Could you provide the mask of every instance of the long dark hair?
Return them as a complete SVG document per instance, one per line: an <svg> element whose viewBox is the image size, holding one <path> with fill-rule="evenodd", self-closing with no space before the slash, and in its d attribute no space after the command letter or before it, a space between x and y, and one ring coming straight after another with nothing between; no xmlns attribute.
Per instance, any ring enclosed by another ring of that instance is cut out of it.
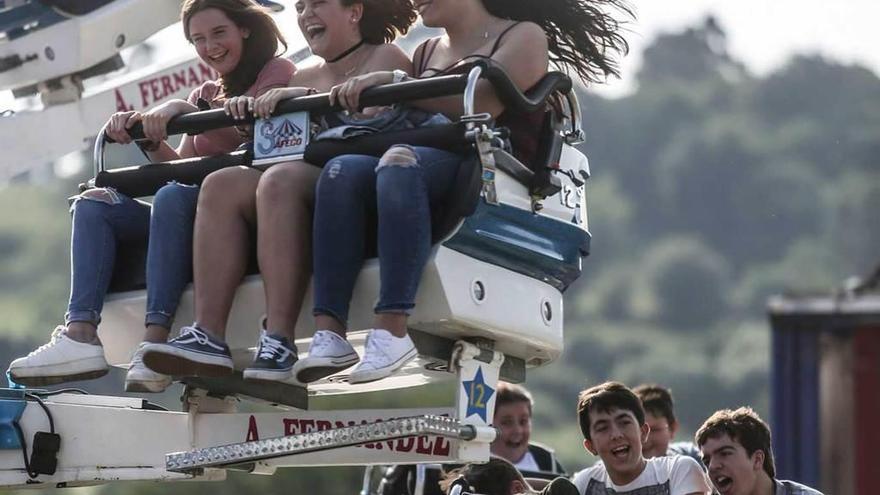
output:
<svg viewBox="0 0 880 495"><path fill-rule="evenodd" d="M619 76L618 57L626 54L630 46L620 32L622 22L616 19L608 10L619 10L627 17L634 18L633 9L626 0L481 0L488 12L497 17L519 21L531 21L541 26L547 35L550 58L562 68L574 72L586 82L603 82L608 75Z"/></svg>
<svg viewBox="0 0 880 495"><path fill-rule="evenodd" d="M249 30L249 37L243 40L243 48L239 63L231 72L220 77L221 88L224 97L241 96L255 82L258 75L267 62L279 54L279 44L283 46L282 54L287 48L287 43L274 21L264 8L250 0L186 0L182 6L181 19L186 39L191 42L189 24L193 15L203 10L213 8L220 10L237 26Z"/></svg>
<svg viewBox="0 0 880 495"><path fill-rule="evenodd" d="M342 5L349 6L359 2L363 5L363 13L359 23L359 30L364 41L370 44L379 44L391 42L399 35L405 35L418 16L412 0L341 0Z"/></svg>

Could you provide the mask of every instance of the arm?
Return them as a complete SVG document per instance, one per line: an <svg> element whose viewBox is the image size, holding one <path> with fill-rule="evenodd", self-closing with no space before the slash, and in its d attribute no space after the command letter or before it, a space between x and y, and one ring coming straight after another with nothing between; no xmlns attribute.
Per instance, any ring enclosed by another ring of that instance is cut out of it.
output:
<svg viewBox="0 0 880 495"><path fill-rule="evenodd" d="M524 91L532 87L547 73L549 62L548 48L546 35L540 26L529 22L524 22L511 30L504 38L497 52L491 58L504 68L515 84ZM495 118L503 112L504 106L498 98L489 82L482 80L477 83L475 102L475 111L479 113L489 113ZM416 105L426 110L443 113L451 117L461 116L463 112L463 104L460 95L417 101Z"/></svg>
<svg viewBox="0 0 880 495"><path fill-rule="evenodd" d="M167 136L167 122L176 115L198 111L197 107L183 100L171 100L156 107L144 113L132 111L128 112L120 112L112 115L105 126L106 134L116 142L123 144L131 143L132 139L128 132L137 122L142 122L146 139L137 143L152 162L173 160L185 155L180 154L186 147L186 137L179 150L174 150L165 140Z"/></svg>
<svg viewBox="0 0 880 495"><path fill-rule="evenodd" d="M356 112L360 110L359 99L361 92L368 88L393 82L395 70L401 70L411 77L413 69L413 64L404 52L397 45L387 44L378 47L373 59L367 68L370 72L352 77L344 83L333 87L330 92L330 104L338 103L351 112Z"/></svg>

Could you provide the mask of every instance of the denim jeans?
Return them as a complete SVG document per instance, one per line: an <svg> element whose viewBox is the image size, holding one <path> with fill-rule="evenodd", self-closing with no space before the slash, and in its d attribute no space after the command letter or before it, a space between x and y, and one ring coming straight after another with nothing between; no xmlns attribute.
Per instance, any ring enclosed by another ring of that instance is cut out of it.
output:
<svg viewBox="0 0 880 495"><path fill-rule="evenodd" d="M148 243L146 266L147 294L146 323L170 328L183 290L192 279L192 238L198 191L197 187L171 183L159 189L154 198L152 212L149 204L135 200L111 189L101 189L79 196L72 205L73 219L71 242L71 293L65 321L99 324L105 296L109 287L116 259L117 246L122 243Z"/></svg>
<svg viewBox="0 0 880 495"><path fill-rule="evenodd" d="M414 162L401 164L362 155L343 155L330 160L324 168L317 184L313 238L314 246L314 314L330 315L342 323L347 324L349 306L356 280L364 261L368 230L373 228L371 219L376 219L378 227L376 236L380 268L380 296L375 308L376 313L406 313L413 308L419 281L431 248L431 211L445 200L453 186L463 156L433 148L401 146L412 151L415 156Z"/></svg>

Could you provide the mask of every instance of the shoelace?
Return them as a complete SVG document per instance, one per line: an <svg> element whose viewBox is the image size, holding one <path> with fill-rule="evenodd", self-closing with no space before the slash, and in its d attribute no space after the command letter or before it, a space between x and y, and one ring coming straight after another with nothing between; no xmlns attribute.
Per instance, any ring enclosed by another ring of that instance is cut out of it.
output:
<svg viewBox="0 0 880 495"><path fill-rule="evenodd" d="M363 362L374 362L378 361L382 364L392 361L387 351L391 342L390 343L391 334L380 334L376 332L371 332L367 337L365 345L364 359ZM371 356L374 359L366 359Z"/></svg>
<svg viewBox="0 0 880 495"><path fill-rule="evenodd" d="M264 331L260 338L258 353L258 359L268 359L283 360L290 351L281 341L277 340L265 333Z"/></svg>
<svg viewBox="0 0 880 495"><path fill-rule="evenodd" d="M310 354L322 351L329 347L334 339L332 332L326 331L320 331L315 334L310 347Z"/></svg>
<svg viewBox="0 0 880 495"><path fill-rule="evenodd" d="M225 352L224 346L216 344L210 340L210 338L207 334L196 327L183 327L179 336L171 341L171 343L187 344L192 342L192 340L186 341L189 337L202 346L207 346L221 352Z"/></svg>
<svg viewBox="0 0 880 495"><path fill-rule="evenodd" d="M63 325L58 325L52 333L49 341L28 354L28 356L32 356L39 353L44 350L52 347L60 341L62 336L66 329Z"/></svg>

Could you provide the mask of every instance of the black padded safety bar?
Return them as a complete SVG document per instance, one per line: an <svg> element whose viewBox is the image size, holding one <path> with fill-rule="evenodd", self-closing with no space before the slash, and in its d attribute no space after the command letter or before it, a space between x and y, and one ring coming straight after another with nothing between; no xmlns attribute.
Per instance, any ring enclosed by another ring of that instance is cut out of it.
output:
<svg viewBox="0 0 880 495"><path fill-rule="evenodd" d="M525 93L519 90L503 69L498 65L489 61L480 61L471 65L480 65L483 69L482 77L491 82L499 97L508 108L523 112L536 111L555 92L566 94L571 91L572 83L568 76L559 72L549 72L538 83ZM467 83L467 74L458 74L411 80L369 88L363 92L360 101L364 107L388 105L406 101L462 94ZM168 134L196 134L209 130L253 122L253 116L241 121L236 121L221 109L216 109L186 114L173 118L168 124ZM343 110L339 105L330 105L329 92L284 100L279 103L274 113L277 115L299 111L308 111L318 115ZM141 124L137 123L129 132L134 139L144 138Z"/></svg>

